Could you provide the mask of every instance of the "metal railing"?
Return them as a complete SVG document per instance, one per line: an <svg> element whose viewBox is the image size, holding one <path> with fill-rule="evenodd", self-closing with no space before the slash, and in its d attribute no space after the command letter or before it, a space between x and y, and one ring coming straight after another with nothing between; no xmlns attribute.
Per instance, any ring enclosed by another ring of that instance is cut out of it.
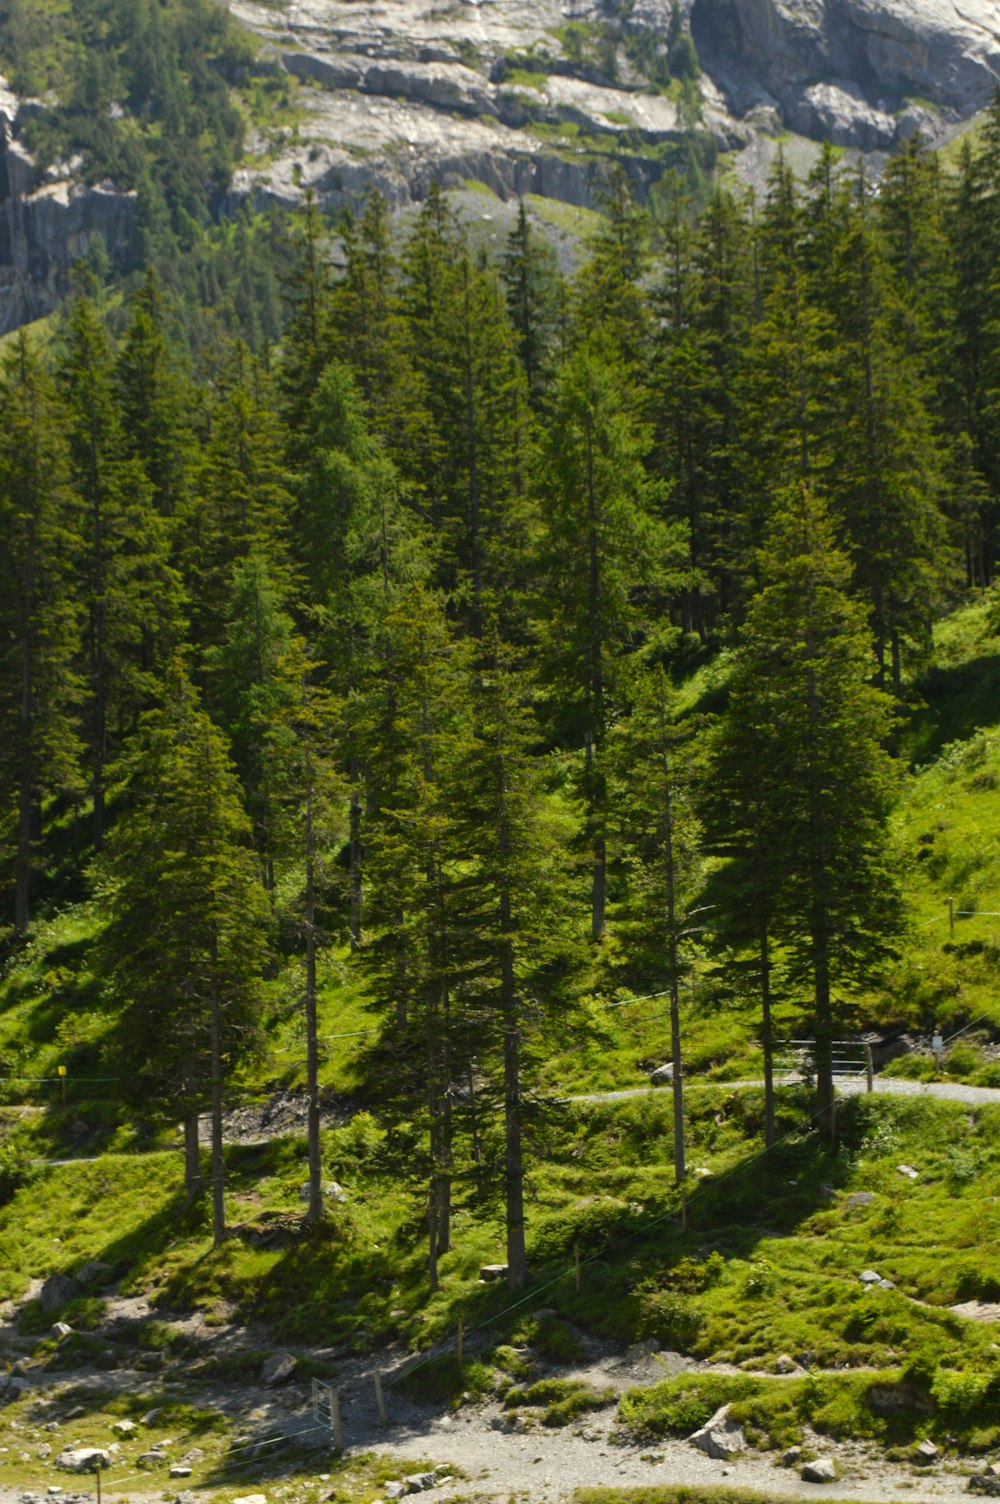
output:
<svg viewBox="0 0 1000 1504"><path fill-rule="evenodd" d="M871 1046L860 1039L831 1040L832 1071L834 1078L865 1078L869 1092L874 1090L874 1071ZM812 1039L790 1039L776 1042L774 1052L774 1071L789 1075L796 1074L809 1078L815 1076L816 1041Z"/></svg>

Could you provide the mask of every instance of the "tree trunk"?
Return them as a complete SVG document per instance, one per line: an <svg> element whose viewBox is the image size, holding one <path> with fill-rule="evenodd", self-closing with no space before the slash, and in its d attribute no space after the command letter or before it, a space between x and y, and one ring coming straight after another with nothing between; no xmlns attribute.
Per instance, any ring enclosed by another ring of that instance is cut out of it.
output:
<svg viewBox="0 0 1000 1504"><path fill-rule="evenodd" d="M814 995L818 1112L821 1128L832 1143L836 1142L835 1095L832 1058L832 1013L829 970L825 933L822 927L814 927L812 940L814 963Z"/></svg>
<svg viewBox="0 0 1000 1504"><path fill-rule="evenodd" d="M355 953L360 946L362 935L362 880L363 854L361 834L362 804L358 783L360 772L357 759L352 756L349 773L352 789L350 800L349 827L350 855L350 910L349 931L351 952Z"/></svg>
<svg viewBox="0 0 1000 1504"><path fill-rule="evenodd" d="M307 1065L307 1145L309 1176L309 1193L307 1221L314 1225L321 1220L323 1211L318 1060L315 898L315 850L313 816L313 789L311 756L307 745L305 766L306 792L306 974L305 1007Z"/></svg>
<svg viewBox="0 0 1000 1504"><path fill-rule="evenodd" d="M524 1219L524 1180L519 1028L511 946L505 941L502 951L502 1004L504 1024L505 1163L507 1285L512 1291L520 1289L527 1279L526 1245ZM504 935L510 932L510 896L504 893L501 898L501 928Z"/></svg>
<svg viewBox="0 0 1000 1504"><path fill-rule="evenodd" d="M679 1001L679 990L676 899L673 851L673 819L668 766L664 794L665 845L668 913L668 951L670 1006L675 1181L680 1186L686 1175L686 1155L683 1086L683 1065Z"/></svg>
<svg viewBox="0 0 1000 1504"><path fill-rule="evenodd" d="M599 941L605 932L607 867L606 840L603 825L603 811L599 808L594 761L594 745L592 736L589 730L585 736L586 778L593 834L592 919L592 940Z"/></svg>
<svg viewBox="0 0 1000 1504"><path fill-rule="evenodd" d="M759 952L761 975L762 1039L764 1061L765 1119L765 1147L771 1148L775 1141L775 1106L770 978L769 936L766 919L761 921L759 939Z"/></svg>
<svg viewBox="0 0 1000 1504"><path fill-rule="evenodd" d="M217 964L217 942L213 936L212 952L211 1045L211 1153L213 1221L213 1242L216 1247L223 1241L226 1232L222 1108L221 1008Z"/></svg>
<svg viewBox="0 0 1000 1504"><path fill-rule="evenodd" d="M203 1188L201 1171L199 1137L199 1116L196 1106L188 1112L183 1121L185 1190L188 1201L192 1202L201 1195Z"/></svg>

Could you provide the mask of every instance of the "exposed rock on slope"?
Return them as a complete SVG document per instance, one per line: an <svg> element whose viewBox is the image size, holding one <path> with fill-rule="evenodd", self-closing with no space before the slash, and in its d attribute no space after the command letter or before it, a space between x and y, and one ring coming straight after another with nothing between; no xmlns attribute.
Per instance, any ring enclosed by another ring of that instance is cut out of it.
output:
<svg viewBox="0 0 1000 1504"><path fill-rule="evenodd" d="M86 256L99 235L114 265L127 266L132 246L136 201L135 194L117 190L112 184L86 186L75 179L79 163L62 163L42 174L13 133L20 127L17 101L0 81L0 333L51 312L65 289L66 274L78 259Z"/></svg>
<svg viewBox="0 0 1000 1504"><path fill-rule="evenodd" d="M939 121L965 118L989 102L1000 76L1000 7L989 0L834 0L692 0L691 29L703 63L722 86L737 115L763 104L778 104L787 125L809 136L831 135L836 142L867 148L888 145L920 128L933 133Z"/></svg>

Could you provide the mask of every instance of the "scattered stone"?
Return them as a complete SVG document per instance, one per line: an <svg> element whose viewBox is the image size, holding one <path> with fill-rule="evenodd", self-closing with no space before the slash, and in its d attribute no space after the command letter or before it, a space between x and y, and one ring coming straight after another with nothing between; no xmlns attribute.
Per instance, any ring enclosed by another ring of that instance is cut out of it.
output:
<svg viewBox="0 0 1000 1504"><path fill-rule="evenodd" d="M178 1479L187 1478L192 1475L193 1470L190 1466L175 1465L170 1467L168 1476L172 1479Z"/></svg>
<svg viewBox="0 0 1000 1504"><path fill-rule="evenodd" d="M800 1475L803 1481L817 1483L823 1483L835 1481L837 1477L837 1472L834 1462L829 1458L819 1458L803 1464Z"/></svg>
<svg viewBox="0 0 1000 1504"><path fill-rule="evenodd" d="M345 1203L348 1199L348 1192L338 1183L334 1181L322 1184L321 1191L323 1197L334 1200L339 1203ZM310 1185L307 1180L300 1188L299 1196L301 1201L308 1202L310 1194Z"/></svg>
<svg viewBox="0 0 1000 1504"><path fill-rule="evenodd" d="M404 1481L410 1492L417 1492L432 1489L437 1485L438 1479L435 1471L405 1476Z"/></svg>
<svg viewBox="0 0 1000 1504"><path fill-rule="evenodd" d="M881 1281L881 1276L876 1272L868 1268L860 1274L859 1278L862 1283L866 1285L878 1285Z"/></svg>
<svg viewBox="0 0 1000 1504"><path fill-rule="evenodd" d="M878 1282L878 1287L885 1289L894 1289L895 1287L894 1282L884 1277L881 1277Z"/></svg>
<svg viewBox="0 0 1000 1504"><path fill-rule="evenodd" d="M129 1419L122 1419L113 1424L111 1428L115 1434L124 1437L130 1437L137 1429L135 1422Z"/></svg>
<svg viewBox="0 0 1000 1504"><path fill-rule="evenodd" d="M262 1368L262 1381L266 1387L273 1387L290 1379L298 1365L297 1360L293 1355L286 1353L276 1353L264 1361Z"/></svg>
<svg viewBox="0 0 1000 1504"><path fill-rule="evenodd" d="M507 1264L492 1264L490 1265L482 1266L480 1270L480 1281L485 1282L495 1282L506 1278L508 1270Z"/></svg>
<svg viewBox="0 0 1000 1504"><path fill-rule="evenodd" d="M789 1374L795 1372L799 1365L794 1360L788 1353L782 1353L774 1360L774 1371L779 1374Z"/></svg>
<svg viewBox="0 0 1000 1504"><path fill-rule="evenodd" d="M54 1273L45 1280L38 1297L42 1310L48 1314L53 1314L65 1305L81 1296L83 1292L80 1284L70 1276L60 1273Z"/></svg>
<svg viewBox="0 0 1000 1504"><path fill-rule="evenodd" d="M672 1062L668 1062L656 1068L651 1074L650 1079L652 1085L656 1086L670 1083L673 1079L673 1066Z"/></svg>
<svg viewBox="0 0 1000 1504"><path fill-rule="evenodd" d="M994 1496L1000 1496L1000 1476L995 1469L995 1465L990 1465L981 1473L972 1475L969 1479L967 1487L970 1492Z"/></svg>
<svg viewBox="0 0 1000 1504"><path fill-rule="evenodd" d="M909 1179L914 1180L919 1179L919 1172L913 1167L907 1164L901 1164L897 1166L898 1172Z"/></svg>
<svg viewBox="0 0 1000 1504"><path fill-rule="evenodd" d="M798 1445L793 1445L786 1450L782 1457L782 1461L785 1466L794 1466L800 1462L802 1453L802 1448Z"/></svg>
<svg viewBox="0 0 1000 1504"><path fill-rule="evenodd" d="M729 1419L730 1404L721 1407L704 1425L689 1436L688 1440L711 1458L724 1461L736 1454L745 1450L746 1442L741 1426Z"/></svg>
<svg viewBox="0 0 1000 1504"><path fill-rule="evenodd" d="M937 1458L939 1454L939 1450L935 1444L925 1437L914 1449L914 1457L918 1462L925 1463L929 1463Z"/></svg>
<svg viewBox="0 0 1000 1504"><path fill-rule="evenodd" d="M37 1448L36 1455L37 1459L45 1462L52 1454L52 1448L50 1444L45 1443Z"/></svg>
<svg viewBox="0 0 1000 1504"><path fill-rule="evenodd" d="M61 1486L55 1485L50 1485L47 1489L48 1496L57 1496L63 1493Z"/></svg>
<svg viewBox="0 0 1000 1504"><path fill-rule="evenodd" d="M138 1467L154 1467L161 1466L166 1460L164 1452L158 1448L154 1448L138 1456L135 1460Z"/></svg>
<svg viewBox="0 0 1000 1504"><path fill-rule="evenodd" d="M80 1404L74 1406L66 1412L63 1418L64 1421L69 1421L83 1417L88 1413L86 1406Z"/></svg>
<svg viewBox="0 0 1000 1504"><path fill-rule="evenodd" d="M868 1191L858 1191L849 1195L846 1203L850 1206L865 1206L873 1204L877 1199L875 1193Z"/></svg>
<svg viewBox="0 0 1000 1504"><path fill-rule="evenodd" d="M76 1473L109 1468L111 1460L110 1455L105 1449L91 1447L64 1451L56 1460L56 1465L62 1469Z"/></svg>
<svg viewBox="0 0 1000 1504"><path fill-rule="evenodd" d="M59 1321L54 1324L51 1329L51 1334L59 1340L69 1336L73 1333L73 1328L65 1322Z"/></svg>
<svg viewBox="0 0 1000 1504"><path fill-rule="evenodd" d="M233 1500L231 1504L267 1504L267 1496L262 1493L256 1493L245 1496L241 1496Z"/></svg>
<svg viewBox="0 0 1000 1504"><path fill-rule="evenodd" d="M408 1490L405 1484L397 1481L384 1484L383 1491L384 1496L387 1501L395 1501L405 1496Z"/></svg>
<svg viewBox="0 0 1000 1504"><path fill-rule="evenodd" d="M697 1167L692 1171L693 1176L700 1179L711 1178L714 1173L707 1167Z"/></svg>
<svg viewBox="0 0 1000 1504"><path fill-rule="evenodd" d="M144 1414L140 1419L140 1423L144 1426L151 1426L160 1418L163 1412L162 1407L158 1407L152 1409Z"/></svg>

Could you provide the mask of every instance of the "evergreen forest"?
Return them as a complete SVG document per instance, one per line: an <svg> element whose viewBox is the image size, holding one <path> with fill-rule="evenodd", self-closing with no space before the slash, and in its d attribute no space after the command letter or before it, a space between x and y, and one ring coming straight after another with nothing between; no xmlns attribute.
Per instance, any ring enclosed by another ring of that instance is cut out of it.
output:
<svg viewBox="0 0 1000 1504"><path fill-rule="evenodd" d="M892 825L921 768L989 722L987 669L973 662L941 714L941 627L975 620L991 642L1000 619L1000 107L949 162L911 141L875 181L827 147L805 183L778 161L763 199L718 184L695 213L681 180L666 182L655 221L614 176L585 256L570 276L526 206L493 258L438 188L402 223L376 195L329 225L311 200L286 232L280 315L273 333L191 325L155 270L120 301L81 267L74 292L40 339L24 331L5 340L0 388L0 855L5 993L0 1035L4 1100L31 1101L31 1078L68 1075L70 1107L113 1145L175 1146L184 1216L223 1254L240 1195L277 1168L225 1149L225 1115L267 1085L305 1091L301 1213L308 1236L351 1261L326 1190L330 1101L354 1103L349 1162L390 1164L420 1289L434 1297L480 1210L498 1219L496 1254L512 1292L575 1244L597 1249L609 1228L597 1215L561 1239L534 1209L537 1180L566 1130L559 1103L576 1065L607 1053L610 1011L654 1003L659 1024L630 1062L673 1066L654 1177L671 1207L715 1129L687 1091L723 1060L764 1084L751 1129L759 1149L785 1142L793 1109L774 1087L785 1038L811 1039L814 1083L794 1103L822 1153L835 1157L868 1120L835 1107L837 1043L887 1019L921 1031L972 1013L947 967L994 964L984 938L928 976L908 958L945 898L913 897ZM642 1330L693 1343L686 1286L644 1286ZM9 1203L37 1174L15 1131L0 1146L0 1194Z"/></svg>

